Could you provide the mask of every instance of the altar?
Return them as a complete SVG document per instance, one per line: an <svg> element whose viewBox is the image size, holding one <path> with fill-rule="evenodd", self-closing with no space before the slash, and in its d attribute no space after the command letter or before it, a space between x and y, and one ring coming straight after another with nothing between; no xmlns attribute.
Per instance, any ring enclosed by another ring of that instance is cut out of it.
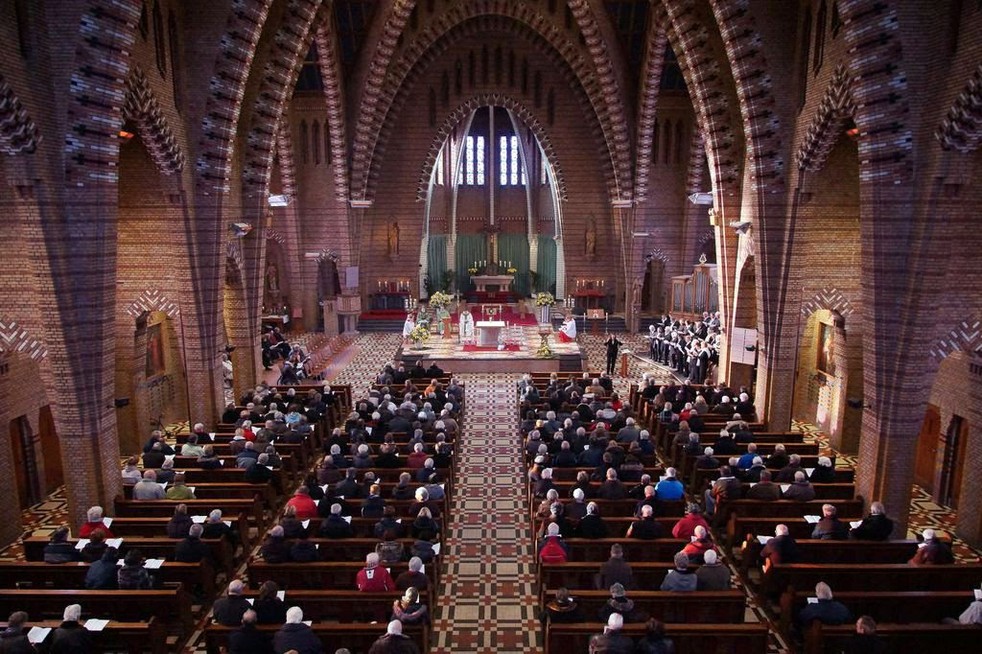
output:
<svg viewBox="0 0 982 654"><path fill-rule="evenodd" d="M475 326L478 330L478 345L482 347L497 347L501 331L507 324L503 321L476 321Z"/></svg>
<svg viewBox="0 0 982 654"><path fill-rule="evenodd" d="M514 279L514 275L473 275L471 279L475 285L478 292L488 292L489 290L498 291L507 291ZM494 287L493 289L488 289L489 286Z"/></svg>

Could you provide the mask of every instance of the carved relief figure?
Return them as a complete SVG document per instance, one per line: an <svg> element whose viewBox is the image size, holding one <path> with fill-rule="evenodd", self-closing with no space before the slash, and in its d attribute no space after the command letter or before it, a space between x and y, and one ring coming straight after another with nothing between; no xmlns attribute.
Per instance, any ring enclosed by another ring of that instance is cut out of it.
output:
<svg viewBox="0 0 982 654"><path fill-rule="evenodd" d="M588 220L585 233L585 254L588 259L592 261L596 256L596 226L595 221L591 216Z"/></svg>

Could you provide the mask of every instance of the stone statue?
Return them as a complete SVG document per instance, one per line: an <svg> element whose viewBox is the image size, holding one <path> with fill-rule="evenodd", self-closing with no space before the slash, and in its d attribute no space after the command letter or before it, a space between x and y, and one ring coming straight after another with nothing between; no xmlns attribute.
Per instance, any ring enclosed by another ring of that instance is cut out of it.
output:
<svg viewBox="0 0 982 654"><path fill-rule="evenodd" d="M596 256L596 227L594 219L592 217L588 219L585 234L585 256L592 261Z"/></svg>
<svg viewBox="0 0 982 654"><path fill-rule="evenodd" d="M641 303L641 296L643 284L642 278L639 276L634 279L632 286L632 291L631 302L633 307L640 307Z"/></svg>
<svg viewBox="0 0 982 654"><path fill-rule="evenodd" d="M267 287L270 292L277 292L280 290L278 273L278 268L274 262L269 262L266 271L266 277Z"/></svg>

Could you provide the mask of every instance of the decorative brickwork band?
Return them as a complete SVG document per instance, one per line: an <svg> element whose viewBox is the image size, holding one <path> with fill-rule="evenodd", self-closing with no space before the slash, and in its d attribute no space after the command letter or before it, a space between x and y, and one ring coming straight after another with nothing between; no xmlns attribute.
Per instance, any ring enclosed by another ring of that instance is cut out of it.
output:
<svg viewBox="0 0 982 654"><path fill-rule="evenodd" d="M331 150L331 159L328 163L333 169L336 199L340 202L346 202L348 198L348 144L341 61L338 45L339 40L334 31L334 24L332 20L327 20L316 29L314 36L319 55L319 64L327 113L326 128L330 134Z"/></svg>
<svg viewBox="0 0 982 654"><path fill-rule="evenodd" d="M644 255L643 260L645 264L647 264L654 260L658 260L667 265L670 260L669 255L659 248L655 248Z"/></svg>
<svg viewBox="0 0 982 654"><path fill-rule="evenodd" d="M268 240L272 240L285 247L286 245L286 238L280 232L273 228L267 227L264 231L264 237Z"/></svg>
<svg viewBox="0 0 982 654"><path fill-rule="evenodd" d="M10 155L29 154L35 151L42 138L37 127L5 79L0 74L0 152Z"/></svg>
<svg viewBox="0 0 982 654"><path fill-rule="evenodd" d="M852 305L843 293L834 287L825 287L811 298L802 304L801 313L806 317L819 310L824 309L837 312L844 317L850 315L854 310Z"/></svg>
<svg viewBox="0 0 982 654"><path fill-rule="evenodd" d="M142 292L125 310L127 314L135 318L145 312L162 311L172 318L176 317L181 312L178 304L156 289L149 289Z"/></svg>
<svg viewBox="0 0 982 654"><path fill-rule="evenodd" d="M428 192L431 173L444 143L455 126L463 122L470 113L483 106L502 106L513 112L531 130L542 148L554 174L557 193L563 201L567 199L567 191L566 184L554 145L549 137L543 124L524 103L512 97L495 93L475 96L462 103L449 114L433 138L425 161L420 171L417 187L417 200L424 201ZM464 217L458 217L459 222L467 219Z"/></svg>
<svg viewBox="0 0 982 654"><path fill-rule="evenodd" d="M197 162L197 170L204 193L214 191L222 194L227 193L233 145L247 80L260 35L273 0L232 0L232 7L225 34L221 37L221 43L210 85L210 93L202 126L203 137L200 155Z"/></svg>
<svg viewBox="0 0 982 654"><path fill-rule="evenodd" d="M953 150L963 153L968 153L977 150L982 140L982 64L980 64L964 90L959 94L935 133L935 136L945 150Z"/></svg>
<svg viewBox="0 0 982 654"><path fill-rule="evenodd" d="M974 318L962 322L945 337L937 341L930 349L931 356L937 361L943 360L958 350L982 356L982 320Z"/></svg>
<svg viewBox="0 0 982 654"><path fill-rule="evenodd" d="M857 105L856 120L859 136L860 182L872 181L896 185L909 183L913 173L911 158L913 139L908 123L910 112L906 71L902 64L903 60L898 18L893 2L871 2L867 0L840 0L839 5L847 45L849 49L849 72L854 79L853 94Z"/></svg>
<svg viewBox="0 0 982 654"><path fill-rule="evenodd" d="M664 65L665 53L668 41L668 19L662 4L654 4L652 8L653 13L649 19L646 47L645 69L641 77L640 102L637 137L636 194L639 201L647 199L648 179L652 162L651 157L654 133L657 124L656 115L657 102Z"/></svg>
<svg viewBox="0 0 982 654"><path fill-rule="evenodd" d="M42 342L32 337L27 330L20 327L17 322L0 320L0 354L6 355L20 353L35 361L39 361L47 357L47 350Z"/></svg>
<svg viewBox="0 0 982 654"><path fill-rule="evenodd" d="M162 174L169 175L183 170L186 161L185 156L157 100L143 71L135 66L126 82L126 98L122 112L124 119L130 120L137 125L142 139L152 159Z"/></svg>
<svg viewBox="0 0 982 654"><path fill-rule="evenodd" d="M141 0L89 0L81 18L79 46L75 53L77 65L69 82L68 124L64 145L66 176L69 181L80 184L87 182L116 184L118 177L117 169L119 153L117 135L122 122L121 108L124 102L126 76L140 12Z"/></svg>
<svg viewBox="0 0 982 654"><path fill-rule="evenodd" d="M834 71L829 85L809 126L803 141L796 151L796 163L799 169L816 172L824 168L830 153L844 130L845 123L854 117L856 109L851 90L851 79L845 65L839 65Z"/></svg>

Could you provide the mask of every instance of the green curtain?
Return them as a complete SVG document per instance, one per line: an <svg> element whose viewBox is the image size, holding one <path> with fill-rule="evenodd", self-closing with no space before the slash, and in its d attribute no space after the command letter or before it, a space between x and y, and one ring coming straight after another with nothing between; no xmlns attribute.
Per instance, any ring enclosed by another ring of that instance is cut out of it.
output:
<svg viewBox="0 0 982 654"><path fill-rule="evenodd" d="M484 234L458 234L456 239L455 256L457 279L457 288L462 294L470 290L472 285L467 268L473 266L474 261L488 260L485 236Z"/></svg>
<svg viewBox="0 0 982 654"><path fill-rule="evenodd" d="M557 245L553 237L546 235L538 235L538 254L537 258L538 272L538 291L549 291L555 295L556 287Z"/></svg>
<svg viewBox="0 0 982 654"><path fill-rule="evenodd" d="M514 286L516 291L523 296L528 296L530 292L530 282L528 273L529 267L529 255L528 238L526 234L498 234L498 262L511 262L513 267L518 271L515 276Z"/></svg>
<svg viewBox="0 0 982 654"><path fill-rule="evenodd" d="M443 278L444 272L448 269L446 251L446 244L448 236L445 234L434 235L430 234L428 243L427 252L428 265L427 272L431 285L434 290L439 290Z"/></svg>

